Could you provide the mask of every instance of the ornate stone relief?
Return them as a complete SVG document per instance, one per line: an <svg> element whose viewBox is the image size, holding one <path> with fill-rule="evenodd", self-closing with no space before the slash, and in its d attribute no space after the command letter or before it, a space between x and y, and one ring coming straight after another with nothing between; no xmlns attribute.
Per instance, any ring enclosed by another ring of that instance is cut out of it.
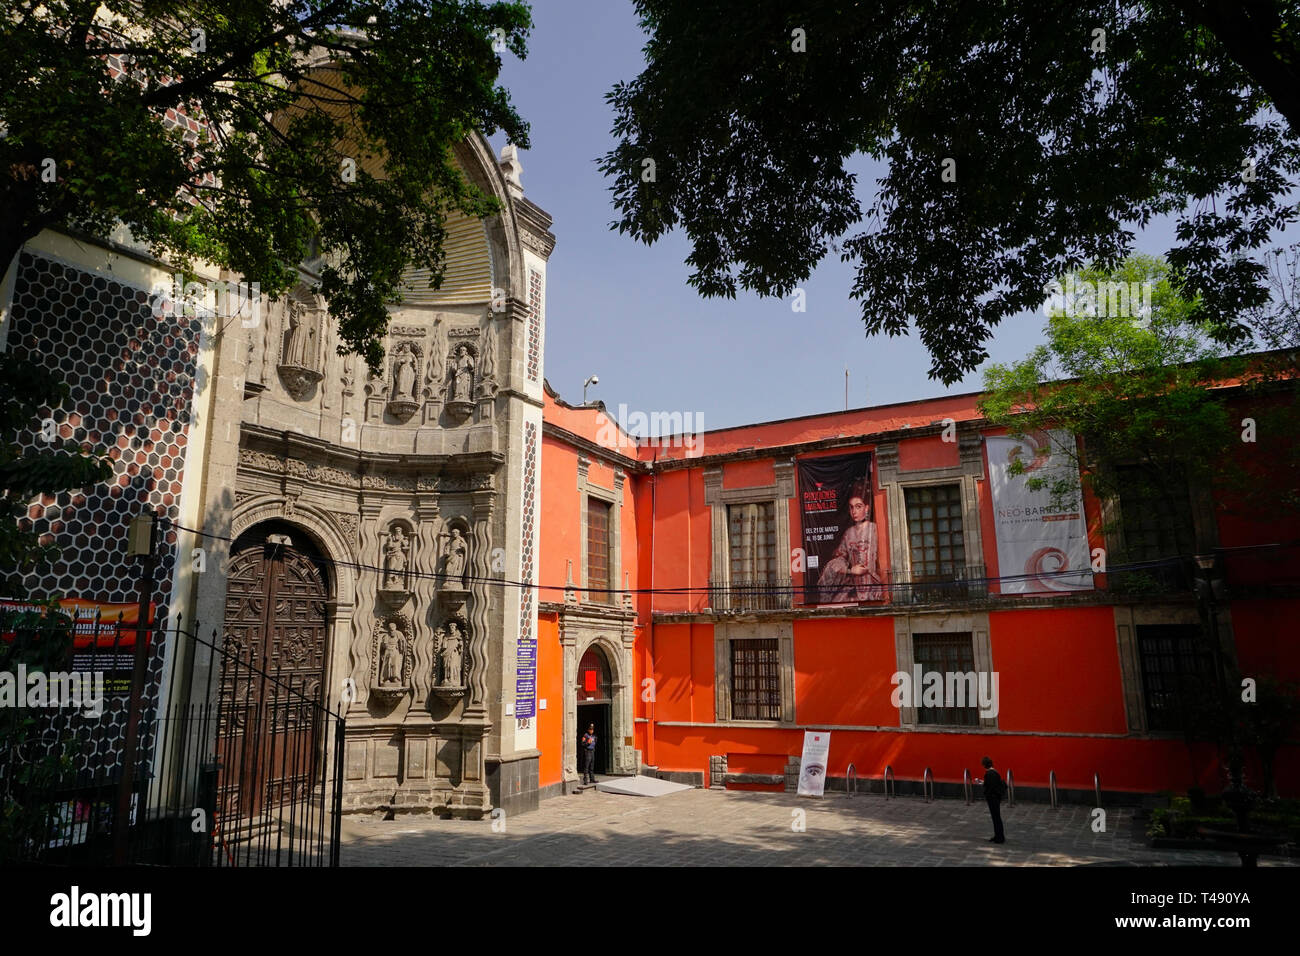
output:
<svg viewBox="0 0 1300 956"><path fill-rule="evenodd" d="M483 397L494 397L498 389L497 372L497 358L496 335L490 318L482 334L482 342L480 372L480 381L478 387L478 396Z"/></svg>
<svg viewBox="0 0 1300 956"><path fill-rule="evenodd" d="M281 345L280 359L277 370L286 389L293 398L301 401L324 376L321 366L320 343L324 310L308 303L297 297L290 297L285 312L285 323Z"/></svg>
<svg viewBox="0 0 1300 956"><path fill-rule="evenodd" d="M444 326L439 322L434 329L433 338L425 381L425 398L429 401L441 401L446 390L444 358L447 347Z"/></svg>
<svg viewBox="0 0 1300 956"><path fill-rule="evenodd" d="M401 607L411 597L411 549L414 535L408 524L402 521L395 521L390 524L381 544L381 577L379 589L379 596L393 606Z"/></svg>
<svg viewBox="0 0 1300 956"><path fill-rule="evenodd" d="M349 545L355 546L359 524L359 516L355 513L329 512Z"/></svg>

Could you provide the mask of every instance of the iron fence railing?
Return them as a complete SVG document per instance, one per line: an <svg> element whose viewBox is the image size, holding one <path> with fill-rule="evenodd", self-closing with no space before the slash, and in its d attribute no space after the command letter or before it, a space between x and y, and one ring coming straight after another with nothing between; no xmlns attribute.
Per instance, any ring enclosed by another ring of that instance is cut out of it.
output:
<svg viewBox="0 0 1300 956"><path fill-rule="evenodd" d="M101 707L51 705L40 709L0 708L0 863L31 862L49 865L159 864L209 866L331 866L338 865L344 718L327 708L318 682L261 670L223 648L180 626L156 629L159 640L165 634L173 661L193 661L199 649L211 654L217 687L191 687L188 670L173 665L167 695L151 695L143 702L135 767L122 767L125 708L122 700L101 700ZM119 661L123 631L134 633L137 625L95 621L91 653L78 652L75 665L94 672L100 640L104 640L104 660ZM58 625L28 626L16 632L0 623L0 661L13 662L17 646L54 638ZM118 791L125 772L132 780L125 860L115 857Z"/></svg>
<svg viewBox="0 0 1300 956"><path fill-rule="evenodd" d="M750 611L790 609L793 602L793 593L790 579L773 576L767 577L733 578L724 582L711 579L709 592L710 606L714 611Z"/></svg>

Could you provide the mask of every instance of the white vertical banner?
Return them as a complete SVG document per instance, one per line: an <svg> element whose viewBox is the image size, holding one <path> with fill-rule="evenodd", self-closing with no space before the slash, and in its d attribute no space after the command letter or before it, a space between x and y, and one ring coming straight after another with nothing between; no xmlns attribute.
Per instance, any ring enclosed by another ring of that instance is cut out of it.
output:
<svg viewBox="0 0 1300 956"><path fill-rule="evenodd" d="M1092 589L1093 583L1085 519L1076 460L1062 450L1074 446L1074 437L1066 431L1034 432L1023 441L1008 437L990 437L986 439L1002 594L1066 592ZM1065 476L1073 479L1076 489L1070 500L1054 505L1051 485ZM1045 478L1048 484L1040 490L1030 490L1026 484L1033 478ZM1024 461L1025 472L1018 475L1010 473L1011 465L1018 460Z"/></svg>
<svg viewBox="0 0 1300 956"><path fill-rule="evenodd" d="M822 731L806 731L804 741L800 767L797 795L823 797L829 754L830 732Z"/></svg>

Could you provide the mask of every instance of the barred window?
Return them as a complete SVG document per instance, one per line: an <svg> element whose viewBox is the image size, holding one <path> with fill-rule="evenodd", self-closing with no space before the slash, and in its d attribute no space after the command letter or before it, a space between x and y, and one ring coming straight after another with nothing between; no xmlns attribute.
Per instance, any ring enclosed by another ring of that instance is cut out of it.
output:
<svg viewBox="0 0 1300 956"><path fill-rule="evenodd" d="M780 654L777 639L732 640L731 647L732 681L732 718L738 720L779 720L781 716L780 673Z"/></svg>
<svg viewBox="0 0 1300 956"><path fill-rule="evenodd" d="M1120 485L1119 497L1125 558L1129 561L1144 561L1194 553L1196 549L1193 517L1186 481L1174 476L1162 476L1159 486L1155 485L1145 471L1137 466L1126 466L1119 469Z"/></svg>
<svg viewBox="0 0 1300 956"><path fill-rule="evenodd" d="M975 673L972 636L969 632L953 633L912 634L914 663L921 665L923 674L937 671L943 679L944 693L949 685L948 674ZM912 688L913 697L917 704L916 717L917 724L979 726L978 696L971 700L969 683L965 683L966 706L953 706L923 707L919 706L924 685ZM978 690L978 674L974 689Z"/></svg>
<svg viewBox="0 0 1300 956"><path fill-rule="evenodd" d="M610 586L610 521L611 507L609 503L593 497L588 497L587 510L587 570L588 600L608 603L613 599L608 590Z"/></svg>
<svg viewBox="0 0 1300 956"><path fill-rule="evenodd" d="M960 484L905 488L905 494L912 576L913 581L950 580L964 573L965 561Z"/></svg>
<svg viewBox="0 0 1300 956"><path fill-rule="evenodd" d="M1148 729L1156 731L1179 731L1186 728L1198 702L1214 692L1214 668L1212 651L1205 644L1196 625L1140 625L1135 628L1141 665L1143 694Z"/></svg>
<svg viewBox="0 0 1300 956"><path fill-rule="evenodd" d="M774 502L764 502L727 505L730 583L734 586L749 583L768 583L774 578L776 565L776 535Z"/></svg>

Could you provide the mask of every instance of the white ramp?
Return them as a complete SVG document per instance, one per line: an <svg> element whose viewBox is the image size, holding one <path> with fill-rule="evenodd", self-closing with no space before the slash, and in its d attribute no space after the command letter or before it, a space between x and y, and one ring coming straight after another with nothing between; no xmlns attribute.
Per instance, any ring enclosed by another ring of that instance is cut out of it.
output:
<svg viewBox="0 0 1300 956"><path fill-rule="evenodd" d="M644 797L658 797L686 790L694 789L690 786L643 775L616 777L598 781L596 789L601 792Z"/></svg>

